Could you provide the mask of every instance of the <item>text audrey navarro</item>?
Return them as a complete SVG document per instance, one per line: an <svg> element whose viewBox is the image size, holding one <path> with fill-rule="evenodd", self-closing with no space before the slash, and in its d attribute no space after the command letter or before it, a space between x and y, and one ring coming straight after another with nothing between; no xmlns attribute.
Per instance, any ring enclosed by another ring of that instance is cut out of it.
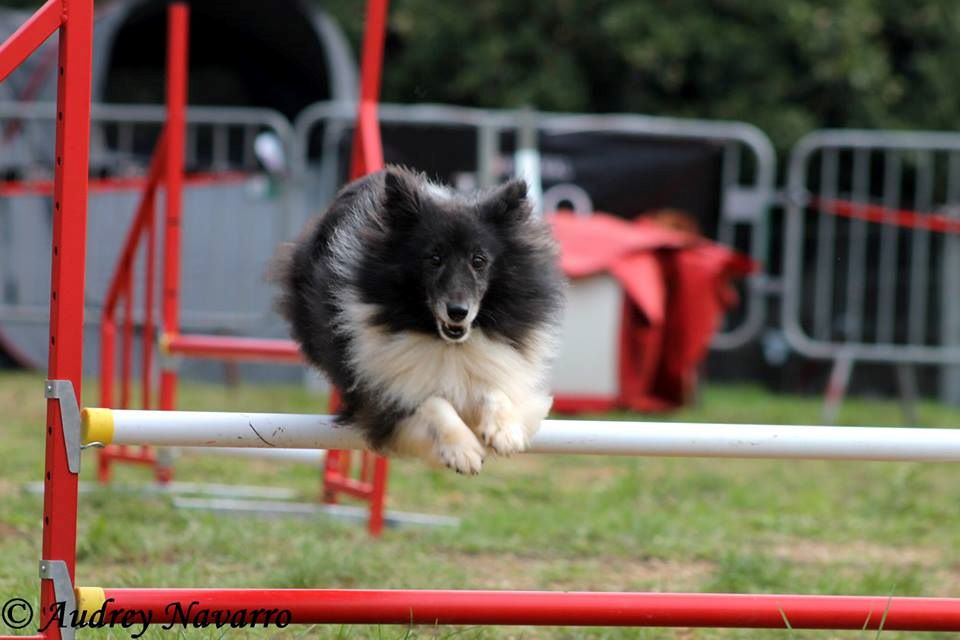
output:
<svg viewBox="0 0 960 640"><path fill-rule="evenodd" d="M285 628L292 622L292 614L290 610L276 608L234 609L203 607L199 601L193 601L188 604L181 602L170 602L162 610L148 609L134 609L110 606L116 599L108 597L98 609L91 611L69 611L63 602L53 603L49 617L42 622L41 632L55 623L62 627L83 628L119 628L132 630L130 638L139 638L154 624L160 625L159 629L168 630L175 628L241 628L266 627Z"/></svg>

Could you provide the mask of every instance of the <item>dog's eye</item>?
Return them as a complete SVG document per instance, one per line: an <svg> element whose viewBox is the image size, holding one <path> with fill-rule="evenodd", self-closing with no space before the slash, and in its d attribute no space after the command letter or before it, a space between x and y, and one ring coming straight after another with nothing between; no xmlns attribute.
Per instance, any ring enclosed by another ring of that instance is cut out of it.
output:
<svg viewBox="0 0 960 640"><path fill-rule="evenodd" d="M487 261L483 255L478 254L473 256L471 263L474 269L478 270L482 269L485 265Z"/></svg>
<svg viewBox="0 0 960 640"><path fill-rule="evenodd" d="M432 254L429 258L430 264L435 267L440 267L443 262L442 257L438 254Z"/></svg>

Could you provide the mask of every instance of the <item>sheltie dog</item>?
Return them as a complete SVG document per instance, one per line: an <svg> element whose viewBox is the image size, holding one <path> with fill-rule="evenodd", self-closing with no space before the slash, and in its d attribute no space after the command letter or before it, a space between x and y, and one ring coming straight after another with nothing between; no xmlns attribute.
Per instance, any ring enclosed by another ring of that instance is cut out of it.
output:
<svg viewBox="0 0 960 640"><path fill-rule="evenodd" d="M559 267L558 249L547 224L532 213L525 182L515 179L486 192L464 196L404 168L390 167L345 185L326 212L311 222L300 239L279 253L273 274L281 289L277 305L307 360L327 374L343 395L338 423L360 430L371 448L385 454L414 455L464 474L478 474L488 451L505 456L525 450L553 402L548 389L549 365L556 351L565 295L565 283Z"/></svg>

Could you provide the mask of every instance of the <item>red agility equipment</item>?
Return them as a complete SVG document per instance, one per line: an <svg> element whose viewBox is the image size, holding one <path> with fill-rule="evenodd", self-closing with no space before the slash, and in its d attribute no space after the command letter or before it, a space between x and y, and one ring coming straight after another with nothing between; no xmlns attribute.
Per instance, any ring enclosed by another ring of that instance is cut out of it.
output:
<svg viewBox="0 0 960 640"><path fill-rule="evenodd" d="M158 346L165 355L222 360L272 362L300 365L304 363L296 343L286 340L181 334L179 321L182 195L183 185L205 180L204 176L184 176L183 160L186 120L189 26L189 9L184 3L172 3L168 11L166 109L166 122L155 149L141 199L112 279L101 321L101 406L113 408L118 302L124 303L120 330L120 408L129 408L132 396L133 362L133 274L140 245L145 244L144 318L141 366L141 406L150 409L153 398L153 347ZM383 168L377 109L387 6L370 6L368 28L364 42L364 64L361 76L361 92L352 163L352 178ZM383 529L388 462L367 452L359 454L358 477L352 476L351 452L332 452L327 456L323 476L323 500L332 504L343 494L369 503L368 531L376 537ZM113 461L152 465L157 479L163 483L172 479L172 468L159 465L153 450L147 446L135 450L111 445L100 450L98 479L108 482ZM164 234L160 345L155 345L156 337L153 329L155 248L156 244L155 199L161 187L167 194L160 224ZM168 365L161 369L158 409L175 409L178 372ZM225 173L206 180L231 180L242 174ZM25 190L30 187L14 185L11 190ZM337 402L335 389L330 403ZM108 183L105 188L124 185Z"/></svg>

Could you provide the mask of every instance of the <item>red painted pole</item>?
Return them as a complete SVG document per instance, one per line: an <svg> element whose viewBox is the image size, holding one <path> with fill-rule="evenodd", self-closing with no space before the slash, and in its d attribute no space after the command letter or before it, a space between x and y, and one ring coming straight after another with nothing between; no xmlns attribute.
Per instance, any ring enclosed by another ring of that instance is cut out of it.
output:
<svg viewBox="0 0 960 640"><path fill-rule="evenodd" d="M102 317L102 322L114 322L115 308L125 282L127 272L133 270L135 255L141 235L153 208L158 185L162 177L166 159L166 133L161 131L147 174L144 191L139 203L134 217L127 232L118 262L112 276L105 299Z"/></svg>
<svg viewBox="0 0 960 640"><path fill-rule="evenodd" d="M55 32L60 27L64 20L65 11L61 0L48 0L28 20L0 45L0 83Z"/></svg>
<svg viewBox="0 0 960 640"><path fill-rule="evenodd" d="M361 82L356 124L352 146L350 178L354 179L382 169L384 163L378 116L378 105L382 75L383 55L389 0L368 0L367 5L361 65ZM369 502L370 514L368 529L373 536L379 535L383 525L383 510L388 472L388 461L378 456L374 464L379 481L371 483L367 479L366 469L371 464L367 453L362 454L361 481L356 481L349 477L351 456L349 452L329 451L325 463L323 500L328 503L336 502L338 491L361 497ZM338 390L333 388L330 397L330 412L336 412L340 401Z"/></svg>
<svg viewBox="0 0 960 640"><path fill-rule="evenodd" d="M764 628L773 629L799 629L875 629L931 631L960 631L960 598L902 598L894 597L660 593L539 592L507 591L210 589L104 589L108 612L121 609L150 612L153 624L196 620L205 609L209 621L217 610L228 615L239 610L285 610L288 623L301 624L548 625L591 626Z"/></svg>
<svg viewBox="0 0 960 640"><path fill-rule="evenodd" d="M65 21L60 28L59 45L53 215L48 379L70 380L79 403L81 398L87 194L91 90L92 0L63 0L62 11ZM77 514L77 475L69 471L63 424L58 401L50 398L47 402L43 512L42 559L64 561L72 583L75 573ZM50 610L57 600L51 580L41 580L41 612ZM47 631L48 639L60 638L59 628L53 625ZM49 2L42 11L49 12Z"/></svg>
<svg viewBox="0 0 960 640"><path fill-rule="evenodd" d="M112 193L126 191L142 191L147 188L149 180L141 176L135 177L116 177L92 179L89 183L88 188L90 193ZM250 174L242 171L219 171L190 174L183 179L184 185L192 186L219 185L235 184L244 182L250 179ZM9 197L32 195L42 195L51 193L53 189L53 182L46 180L22 180L0 182L0 196Z"/></svg>
<svg viewBox="0 0 960 640"><path fill-rule="evenodd" d="M145 188L127 232L118 262L110 281L101 314L101 361L100 366L101 406L114 407L114 380L116 337L116 307L125 289L129 293L132 289L132 277L137 249L142 235L148 225L153 225L153 216L156 193L165 164L165 133L161 131L145 181ZM98 480L103 483L109 482L111 465L113 460L125 460L125 453L118 447L108 446L98 450ZM122 373L121 384L121 404L129 402L129 387L124 392L123 387L129 385L129 373ZM129 364L126 360L129 346L124 346L121 350L122 366L129 370ZM125 324L123 338L127 337ZM149 348L145 341L144 348Z"/></svg>
<svg viewBox="0 0 960 640"><path fill-rule="evenodd" d="M207 358L229 360L242 360L280 362L295 364L302 364L303 358L296 343L291 340L205 335L190 335L180 334L168 338L164 348L168 353L198 358Z"/></svg>
<svg viewBox="0 0 960 640"><path fill-rule="evenodd" d="M338 501L338 486L343 478L341 466L341 457L344 452L339 450L329 450L325 458L322 477L323 481L323 487L321 499L325 504L336 504ZM330 413L334 413L333 403L331 401ZM332 389L333 394L337 389Z"/></svg>
<svg viewBox="0 0 960 640"><path fill-rule="evenodd" d="M364 457L373 457L373 474L370 501L370 517L368 523L368 532L375 537L381 535L384 525L385 504L387 483L389 474L388 458L364 452Z"/></svg>
<svg viewBox="0 0 960 640"><path fill-rule="evenodd" d="M141 343L142 347L141 392L141 408L150 410L152 403L152 381L153 351L155 344L154 319L154 299L156 248L155 199L150 198L145 224L146 244L146 261L144 279L144 317Z"/></svg>
<svg viewBox="0 0 960 640"><path fill-rule="evenodd" d="M186 117L188 60L189 9L186 4L177 2L169 5L168 13L167 72L166 99L167 103L166 138L166 190L165 197L162 320L162 333L172 337L179 333L179 304L182 192ZM176 395L177 373L172 369L164 369L160 377L160 408L168 410L176 407Z"/></svg>
<svg viewBox="0 0 960 640"><path fill-rule="evenodd" d="M133 336L133 272L132 268L124 274L123 297L123 315L121 345L121 375L120 408L125 409L131 407L132 366Z"/></svg>
<svg viewBox="0 0 960 640"><path fill-rule="evenodd" d="M113 407L113 394L115 359L115 349L116 333L115 324L112 319L105 318L101 320L100 341L100 407Z"/></svg>
<svg viewBox="0 0 960 640"><path fill-rule="evenodd" d="M388 7L388 0L368 0L366 13L364 38L362 48L360 97L351 160L351 180L383 168L382 146L378 118L378 108L383 62L383 55Z"/></svg>

